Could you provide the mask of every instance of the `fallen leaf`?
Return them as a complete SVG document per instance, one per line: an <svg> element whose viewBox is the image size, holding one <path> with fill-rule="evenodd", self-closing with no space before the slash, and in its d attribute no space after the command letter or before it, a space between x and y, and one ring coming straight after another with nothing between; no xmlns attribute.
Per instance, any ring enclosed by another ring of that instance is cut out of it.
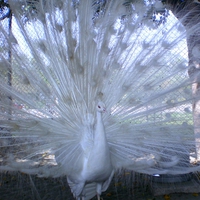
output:
<svg viewBox="0 0 200 200"><path fill-rule="evenodd" d="M170 200L170 196L168 195L164 195L164 199L166 200Z"/></svg>
<svg viewBox="0 0 200 200"><path fill-rule="evenodd" d="M193 193L192 195L196 197L200 196L199 195L198 193Z"/></svg>

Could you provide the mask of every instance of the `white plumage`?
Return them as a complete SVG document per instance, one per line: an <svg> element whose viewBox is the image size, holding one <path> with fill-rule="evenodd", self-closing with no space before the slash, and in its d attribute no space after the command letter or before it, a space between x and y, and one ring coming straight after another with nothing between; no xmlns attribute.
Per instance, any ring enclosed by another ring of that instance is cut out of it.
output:
<svg viewBox="0 0 200 200"><path fill-rule="evenodd" d="M95 3L90 0L82 1L39 1L36 5L36 9L28 12L29 4L17 4L14 0L10 2L14 18L14 22L12 38L8 35L2 24L1 29L7 44L6 48L12 50L12 85L5 83L6 77L4 73L10 69L10 60L1 54L1 65L4 72L0 75L1 105L1 120L0 124L2 128L0 145L2 154L0 170L19 171L40 176L49 176L53 177L66 176L72 192L77 199L89 199L97 194L100 199L101 192L105 191L109 185L115 172L122 169L126 169L147 174L183 174L198 171L199 165L191 162L190 156L197 151L199 134L194 134L194 128L191 119L184 119L180 116L187 114L191 117L191 110L192 99L191 84L195 81L187 77L187 60L180 56L186 35L183 27L179 22L159 25L148 18L148 13L154 4L144 4L138 2L126 4L121 0L100 1ZM183 109L174 115L175 109ZM15 34L15 44L11 43ZM26 24L20 19L29 20ZM161 7L160 1L156 7ZM179 78L179 82L174 81Z"/></svg>
<svg viewBox="0 0 200 200"><path fill-rule="evenodd" d="M96 123L95 124L94 133L92 132L91 123L89 119L87 124L86 122L84 125L86 129L83 135L83 138L81 142L81 146L83 151L83 155L81 159L82 164L82 168L76 173L69 174L67 179L70 187L75 197L79 197L82 196L88 198L87 192L85 191L87 187L89 188L93 186L92 191L95 193L91 195L93 196L97 193L99 200L100 198L101 192L107 189L114 174L114 169L111 162L109 149L108 144L105 133L101 114L105 111L105 106L101 101L97 105ZM93 189L96 186L96 190ZM85 189L82 188L86 187Z"/></svg>

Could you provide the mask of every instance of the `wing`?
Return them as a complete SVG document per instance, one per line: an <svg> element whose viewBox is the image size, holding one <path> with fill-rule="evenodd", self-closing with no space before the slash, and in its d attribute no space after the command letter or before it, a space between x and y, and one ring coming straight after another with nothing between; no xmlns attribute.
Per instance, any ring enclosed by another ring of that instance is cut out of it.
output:
<svg viewBox="0 0 200 200"><path fill-rule="evenodd" d="M102 192L105 192L109 186L111 181L112 181L112 179L114 175L114 170L113 170L110 175L108 179L103 183L102 188Z"/></svg>
<svg viewBox="0 0 200 200"><path fill-rule="evenodd" d="M110 184L110 183L112 180L114 174L114 170L113 170L109 178L104 182L103 181L102 186L98 187L98 184L102 184L100 183L98 183L94 182L85 184L85 185L82 192L82 196L83 196L85 200L88 200L92 198L96 195L97 195L97 192L98 188L102 189L100 190L102 191L98 191L99 195L100 194L105 191L106 191ZM75 189L77 189L76 187Z"/></svg>
<svg viewBox="0 0 200 200"><path fill-rule="evenodd" d="M96 192L97 183L93 182L94 183L89 183L85 185L83 192L83 195L85 200L89 200L93 198L97 193Z"/></svg>
<svg viewBox="0 0 200 200"><path fill-rule="evenodd" d="M85 183L84 182L74 183L73 180L72 182L68 176L67 178L68 184L71 190L71 192L72 192L74 197L77 198L82 196L82 192L84 188Z"/></svg>

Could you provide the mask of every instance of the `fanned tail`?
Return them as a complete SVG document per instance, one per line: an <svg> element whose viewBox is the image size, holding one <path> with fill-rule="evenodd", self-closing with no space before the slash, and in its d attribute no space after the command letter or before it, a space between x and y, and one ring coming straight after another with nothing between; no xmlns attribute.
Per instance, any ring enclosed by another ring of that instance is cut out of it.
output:
<svg viewBox="0 0 200 200"><path fill-rule="evenodd" d="M148 174L159 173L169 173L180 174L199 170L199 166L191 162L190 157L196 150L198 134L194 135L192 116L192 95L191 84L195 81L187 75L188 66L186 38L187 33L191 34L197 30L193 27L186 33L184 27L171 15L165 24L156 25L149 19L144 20L141 16L141 12L147 11L145 5L138 4L143 10L136 12L137 4L123 5L124 1L110 1L100 6L97 12L91 1L53 1L49 0L44 6L41 0L37 5L37 18L28 12L25 18L30 20L30 24L21 22L21 8L17 7L15 1L11 2L15 24L13 28L21 36L17 44L13 44L3 25L1 29L7 44L7 49L12 48L12 61L1 55L2 68L3 72L0 76L0 83L1 97L0 101L1 113L1 145L3 161L1 163L1 170L20 170L32 174L52 176L54 171L57 176L69 174L81 170L82 165L83 149L81 145L81 140L89 129L93 129L94 122L93 118L84 121L89 116L95 116L95 106L98 99L106 104L107 110L103 117L105 129L110 149L114 169L125 168ZM5 73L12 67L12 85L5 83L6 77ZM53 164L48 169L46 164L52 159ZM195 27L199 27L198 23Z"/></svg>

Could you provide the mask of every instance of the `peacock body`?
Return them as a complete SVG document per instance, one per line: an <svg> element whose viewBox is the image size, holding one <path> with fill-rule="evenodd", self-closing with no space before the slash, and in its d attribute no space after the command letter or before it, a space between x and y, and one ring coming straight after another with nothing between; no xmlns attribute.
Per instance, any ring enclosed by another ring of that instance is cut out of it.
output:
<svg viewBox="0 0 200 200"><path fill-rule="evenodd" d="M191 160L191 156L196 154L199 143L199 134L194 134L194 126L190 119L182 119L180 115L187 114L192 115L192 102L193 98L191 87L195 79L188 77L187 57L180 57L181 48L188 33L192 33L198 29L198 24L187 32L180 22L169 23L166 27L167 22L159 24L149 19L147 14L154 3L138 1L126 4L122 1L68 1L60 0L38 1L32 11L28 9L30 5L26 2L20 3L13 0L10 4L14 18L14 25L12 31L9 35L2 24L1 28L2 34L6 42L5 49L12 52L10 59L2 54L0 58L2 72L0 76L1 138L0 145L2 158L0 169L4 171L19 171L29 174L36 174L42 177L54 177L67 176L67 180L75 198L89 199L107 189L114 174L118 170L125 169L147 174L183 174L198 171L200 167ZM12 76L12 81L6 82L7 76L6 72ZM175 109L182 109L178 116L173 114ZM154 1L155 5L160 8L161 2ZM19 89L18 85L23 85L27 90ZM21 38L16 37L17 33ZM178 82L173 81L178 78Z"/></svg>

